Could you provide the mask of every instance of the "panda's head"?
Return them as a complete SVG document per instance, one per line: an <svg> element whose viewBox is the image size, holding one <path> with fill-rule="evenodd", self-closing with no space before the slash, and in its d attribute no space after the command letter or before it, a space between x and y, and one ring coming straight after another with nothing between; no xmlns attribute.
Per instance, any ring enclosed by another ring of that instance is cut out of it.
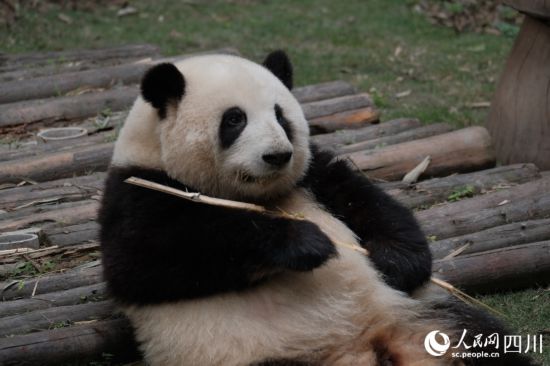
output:
<svg viewBox="0 0 550 366"><path fill-rule="evenodd" d="M213 55L193 57L175 64L159 64L148 71L143 79L141 87L142 95L133 107L117 141L113 161L113 165L138 165L164 170L173 178L203 193L231 199L262 200L273 198L289 191L303 175L310 158L308 142L309 132L308 125L299 104L290 91L292 84L292 67L285 53L277 51L268 55L262 66L239 57L224 55Z"/></svg>

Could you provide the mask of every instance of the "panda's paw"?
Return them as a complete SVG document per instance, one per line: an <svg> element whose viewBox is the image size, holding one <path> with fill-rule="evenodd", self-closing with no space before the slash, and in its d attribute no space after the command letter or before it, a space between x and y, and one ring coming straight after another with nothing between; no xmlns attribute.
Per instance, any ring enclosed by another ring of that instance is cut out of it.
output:
<svg viewBox="0 0 550 366"><path fill-rule="evenodd" d="M336 248L329 238L320 230L318 226L308 221L295 221L292 225L289 235L289 239L286 248L278 253L274 258L278 266L289 269L299 271L310 271L322 265L329 259L337 254Z"/></svg>

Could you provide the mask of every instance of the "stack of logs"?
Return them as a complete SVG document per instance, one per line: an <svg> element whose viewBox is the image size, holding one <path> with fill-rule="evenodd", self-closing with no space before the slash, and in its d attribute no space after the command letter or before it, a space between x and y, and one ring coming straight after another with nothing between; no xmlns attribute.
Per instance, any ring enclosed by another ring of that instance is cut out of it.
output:
<svg viewBox="0 0 550 366"><path fill-rule="evenodd" d="M0 365L80 363L91 360L105 362L130 361L138 357L128 322L119 314L106 294L101 274L96 216L106 171L113 148L114 133L123 121L127 110L137 94L137 84L145 68L162 59L155 46L133 45L118 48L54 53L0 56L0 129L5 140L19 133L19 142L0 145L0 233L29 229L39 234L42 243L40 249L19 251L11 250L0 252L0 270L2 298L0 305ZM293 92L302 105L312 130L311 140L324 148L333 150L375 181L400 202L413 209L432 246L435 257L434 273L465 290L478 293L521 288L550 282L550 176L531 164L520 164L497 167L490 137L484 127L472 127L456 130L446 123L426 125L415 119L405 118L379 123L379 113L368 95L340 80L296 88ZM66 125L86 127L89 134L73 140L39 143L33 135L39 128ZM430 162L417 183L405 183L401 179L429 155ZM213 52L236 53L231 48Z"/></svg>

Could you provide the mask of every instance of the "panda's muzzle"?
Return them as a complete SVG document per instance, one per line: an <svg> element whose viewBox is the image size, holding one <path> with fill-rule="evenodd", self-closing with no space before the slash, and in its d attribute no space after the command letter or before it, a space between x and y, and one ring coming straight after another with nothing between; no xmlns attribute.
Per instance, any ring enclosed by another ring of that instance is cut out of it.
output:
<svg viewBox="0 0 550 366"><path fill-rule="evenodd" d="M262 157L263 161L270 165L271 167L279 169L284 167L284 166L288 164L292 157L292 152L283 152L281 153L271 153L262 155Z"/></svg>

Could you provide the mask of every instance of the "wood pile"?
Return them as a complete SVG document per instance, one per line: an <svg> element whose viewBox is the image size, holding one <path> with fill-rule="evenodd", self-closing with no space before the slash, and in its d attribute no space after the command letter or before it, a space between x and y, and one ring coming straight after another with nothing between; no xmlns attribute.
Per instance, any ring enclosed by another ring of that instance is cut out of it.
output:
<svg viewBox="0 0 550 366"><path fill-rule="evenodd" d="M155 46L137 45L98 51L88 50L55 53L0 56L0 134L0 233L24 230L40 235L41 247L34 250L15 249L0 251L0 365L60 364L86 362L128 362L138 358L128 322L118 312L106 293L101 271L96 214L116 133L137 93L140 76L148 66L163 59ZM472 127L456 130L444 123L425 125L415 119L405 118L379 123L379 112L369 96L342 80L296 88L293 92L302 105L311 127L313 141L336 152L370 177L400 202L414 210L432 246L435 257L434 273L467 291L484 292L548 284L550 279L550 175L539 171L533 164L517 164L497 167L490 137L483 127ZM38 141L36 134L42 127L79 126L88 129L86 136L60 141ZM419 182L406 184L402 180L413 169ZM417 167L422 161L430 161L424 170ZM234 50L217 50L228 54ZM61 61L53 66L51 59Z"/></svg>

